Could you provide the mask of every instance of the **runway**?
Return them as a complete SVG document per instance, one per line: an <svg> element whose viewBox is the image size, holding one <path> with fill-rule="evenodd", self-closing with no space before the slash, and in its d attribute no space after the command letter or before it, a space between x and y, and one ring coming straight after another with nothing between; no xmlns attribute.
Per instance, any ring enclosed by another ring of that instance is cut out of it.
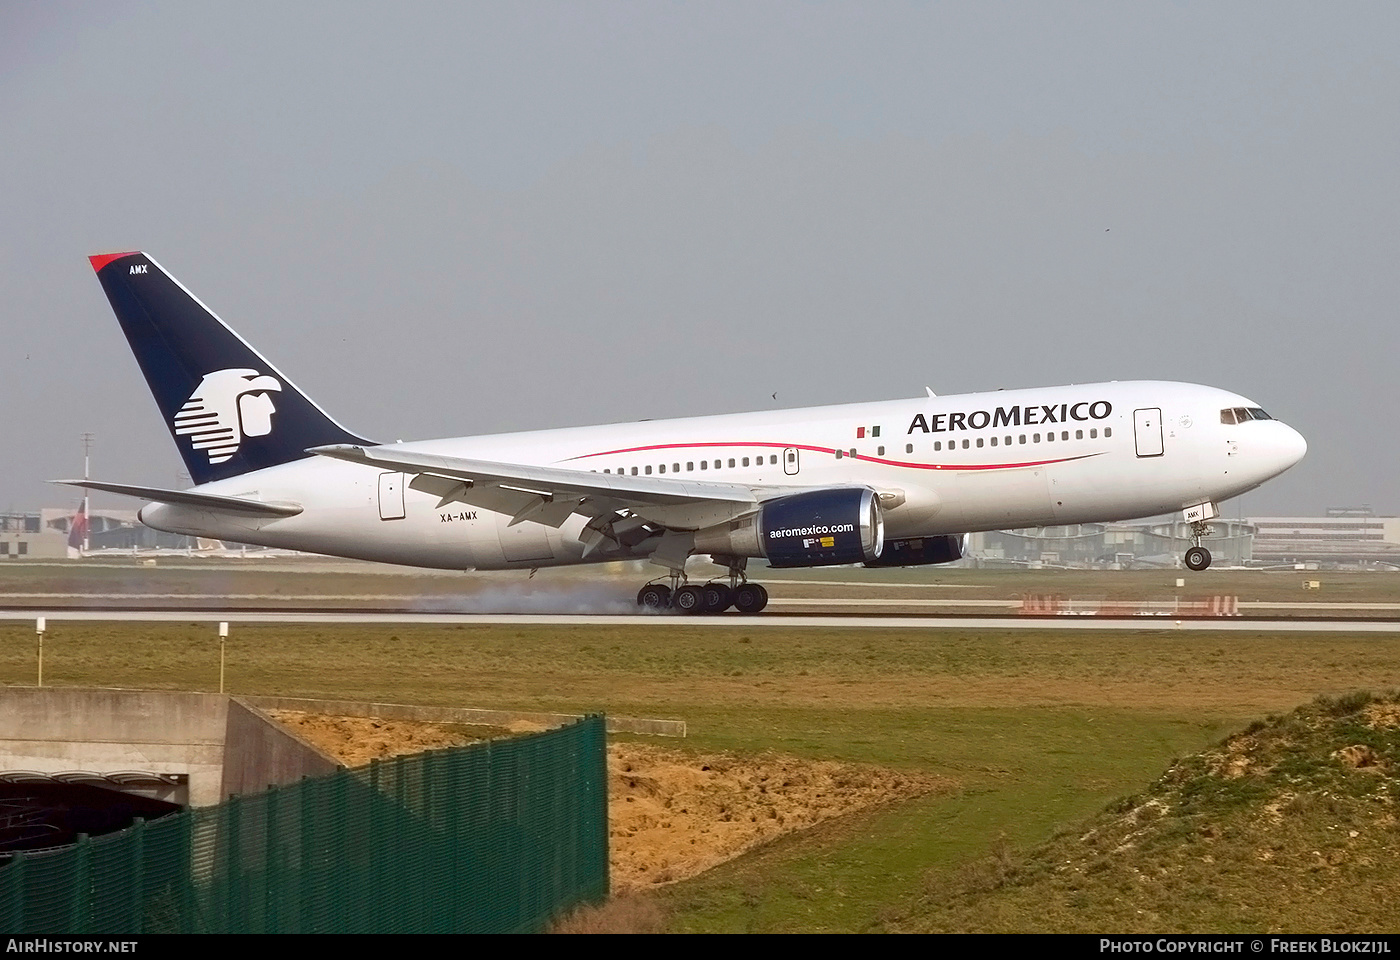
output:
<svg viewBox="0 0 1400 960"><path fill-rule="evenodd" d="M462 613L401 610L390 611L262 610L232 609L9 609L0 610L0 621L34 621L43 616L48 623L117 621L128 622L228 622L232 624L403 624L549 626L606 626L647 625L664 629L669 627L726 628L798 627L895 630L906 629L1133 631L1171 631L1309 633L1400 633L1400 620L1306 619L1227 617L1174 618L1166 616L1107 617L1101 616L940 616L766 613L757 615L684 616L675 614Z"/></svg>

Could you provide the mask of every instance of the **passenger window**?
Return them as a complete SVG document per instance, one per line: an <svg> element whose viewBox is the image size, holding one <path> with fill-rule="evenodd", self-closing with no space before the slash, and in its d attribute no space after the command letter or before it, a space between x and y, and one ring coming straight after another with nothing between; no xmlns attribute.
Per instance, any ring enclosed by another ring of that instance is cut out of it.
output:
<svg viewBox="0 0 1400 960"><path fill-rule="evenodd" d="M679 463L672 464L672 472L680 472L680 467Z"/></svg>
<svg viewBox="0 0 1400 960"><path fill-rule="evenodd" d="M841 449L837 449L834 451L836 459L840 459L845 455Z"/></svg>
<svg viewBox="0 0 1400 960"><path fill-rule="evenodd" d="M686 471L694 471L694 466L693 462L687 462L686 467Z"/></svg>
<svg viewBox="0 0 1400 960"><path fill-rule="evenodd" d="M1033 435L1033 442L1037 443L1041 442L1041 436L1038 432Z"/></svg>
<svg viewBox="0 0 1400 960"><path fill-rule="evenodd" d="M1093 439L1097 438L1097 428L1091 428L1090 433L1090 438Z"/></svg>
<svg viewBox="0 0 1400 960"><path fill-rule="evenodd" d="M700 463L700 468L702 471L708 469L708 461L702 460Z"/></svg>
<svg viewBox="0 0 1400 960"><path fill-rule="evenodd" d="M962 449L968 449L970 445L969 440L963 438L962 443Z"/></svg>
<svg viewBox="0 0 1400 960"><path fill-rule="evenodd" d="M941 441L934 441L934 449L936 452L941 450Z"/></svg>
<svg viewBox="0 0 1400 960"><path fill-rule="evenodd" d="M646 475L652 475L652 466L646 465L644 471Z"/></svg>
<svg viewBox="0 0 1400 960"><path fill-rule="evenodd" d="M605 469L603 472L606 474L610 474L610 469Z"/></svg>
<svg viewBox="0 0 1400 960"><path fill-rule="evenodd" d="M631 468L631 475L635 476L636 475L638 474L638 468L634 466L634 467Z"/></svg>
<svg viewBox="0 0 1400 960"><path fill-rule="evenodd" d="M1019 443L1024 445L1027 441L1027 435L1019 435Z"/></svg>
<svg viewBox="0 0 1400 960"><path fill-rule="evenodd" d="M984 439L980 437L976 439L976 444L977 448L982 448L984 445Z"/></svg>
<svg viewBox="0 0 1400 960"><path fill-rule="evenodd" d="M1069 432L1064 430L1061 434L1061 439L1065 441L1069 441Z"/></svg>
<svg viewBox="0 0 1400 960"><path fill-rule="evenodd" d="M1076 432L1075 438L1082 440L1084 437L1083 430L1079 428Z"/></svg>
<svg viewBox="0 0 1400 960"><path fill-rule="evenodd" d="M777 460L777 455L770 455L770 465L776 465L778 461Z"/></svg>
<svg viewBox="0 0 1400 960"><path fill-rule="evenodd" d="M727 465L731 468L734 468L736 464L735 458L730 458Z"/></svg>
<svg viewBox="0 0 1400 960"><path fill-rule="evenodd" d="M877 456L885 456L885 446L877 446Z"/></svg>
<svg viewBox="0 0 1400 960"><path fill-rule="evenodd" d="M1112 436L1112 432L1110 427L1104 427L1104 435L1106 439Z"/></svg>
<svg viewBox="0 0 1400 960"><path fill-rule="evenodd" d="M990 445L994 447L998 445L998 438L993 436L990 440ZM980 446L980 440L979 443Z"/></svg>
<svg viewBox="0 0 1400 960"><path fill-rule="evenodd" d="M1046 442L1053 442L1055 439L1055 432L1048 432L1046 435Z"/></svg>
<svg viewBox="0 0 1400 960"><path fill-rule="evenodd" d="M906 454L913 454L913 443L908 443L910 444L906 444Z"/></svg>
<svg viewBox="0 0 1400 960"><path fill-rule="evenodd" d="M1008 446L1012 444L1012 437L1007 435L1004 439L1004 445L1008 445Z"/></svg>

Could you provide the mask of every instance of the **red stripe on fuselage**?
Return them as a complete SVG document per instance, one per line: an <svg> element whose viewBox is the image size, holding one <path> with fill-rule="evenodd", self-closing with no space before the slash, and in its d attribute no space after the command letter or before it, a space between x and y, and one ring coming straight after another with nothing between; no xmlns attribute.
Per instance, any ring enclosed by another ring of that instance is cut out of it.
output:
<svg viewBox="0 0 1400 960"><path fill-rule="evenodd" d="M678 449L753 447L772 449L794 449L834 455L837 449L808 445L771 442L701 442L691 443L661 444L618 449L576 456L565 461L643 452ZM843 458L860 460L913 469L966 471L977 470L1009 469L1039 466L1072 461L1100 455L1104 451L1070 457L1026 462L982 464L937 464L900 461L860 454L852 455L843 451Z"/></svg>

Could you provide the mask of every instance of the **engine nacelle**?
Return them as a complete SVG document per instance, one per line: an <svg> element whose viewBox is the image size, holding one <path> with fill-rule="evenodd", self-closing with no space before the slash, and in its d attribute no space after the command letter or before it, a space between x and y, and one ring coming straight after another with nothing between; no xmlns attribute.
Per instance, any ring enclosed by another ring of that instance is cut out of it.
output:
<svg viewBox="0 0 1400 960"><path fill-rule="evenodd" d="M808 491L763 503L755 515L696 532L695 552L724 556L764 557L772 567L807 567L876 561L883 546L883 520L877 494L867 487Z"/></svg>
<svg viewBox="0 0 1400 960"><path fill-rule="evenodd" d="M956 561L963 557L963 536L944 535L938 536L886 540L878 559L864 561L866 567L887 567L938 564Z"/></svg>

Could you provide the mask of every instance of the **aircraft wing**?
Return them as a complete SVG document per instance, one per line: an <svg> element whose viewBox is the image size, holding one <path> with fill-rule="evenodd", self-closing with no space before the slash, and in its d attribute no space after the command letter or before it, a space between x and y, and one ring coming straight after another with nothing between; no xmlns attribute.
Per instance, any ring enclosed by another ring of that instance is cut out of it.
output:
<svg viewBox="0 0 1400 960"><path fill-rule="evenodd" d="M624 511L672 529L695 529L751 513L760 501L780 494L783 488L766 488L734 483L609 474L552 467L502 463L398 450L393 446L368 447L337 445L311 448L309 453L415 475L409 486L441 497L439 507L461 502L512 515L512 524L529 520L559 527L573 512L600 519Z"/></svg>
<svg viewBox="0 0 1400 960"><path fill-rule="evenodd" d="M303 513L303 507L299 504L286 501L261 501L238 497L203 493L191 490L182 491L100 481L65 479L52 482L85 488L95 489L155 502L177 504L261 517L289 517Z"/></svg>

